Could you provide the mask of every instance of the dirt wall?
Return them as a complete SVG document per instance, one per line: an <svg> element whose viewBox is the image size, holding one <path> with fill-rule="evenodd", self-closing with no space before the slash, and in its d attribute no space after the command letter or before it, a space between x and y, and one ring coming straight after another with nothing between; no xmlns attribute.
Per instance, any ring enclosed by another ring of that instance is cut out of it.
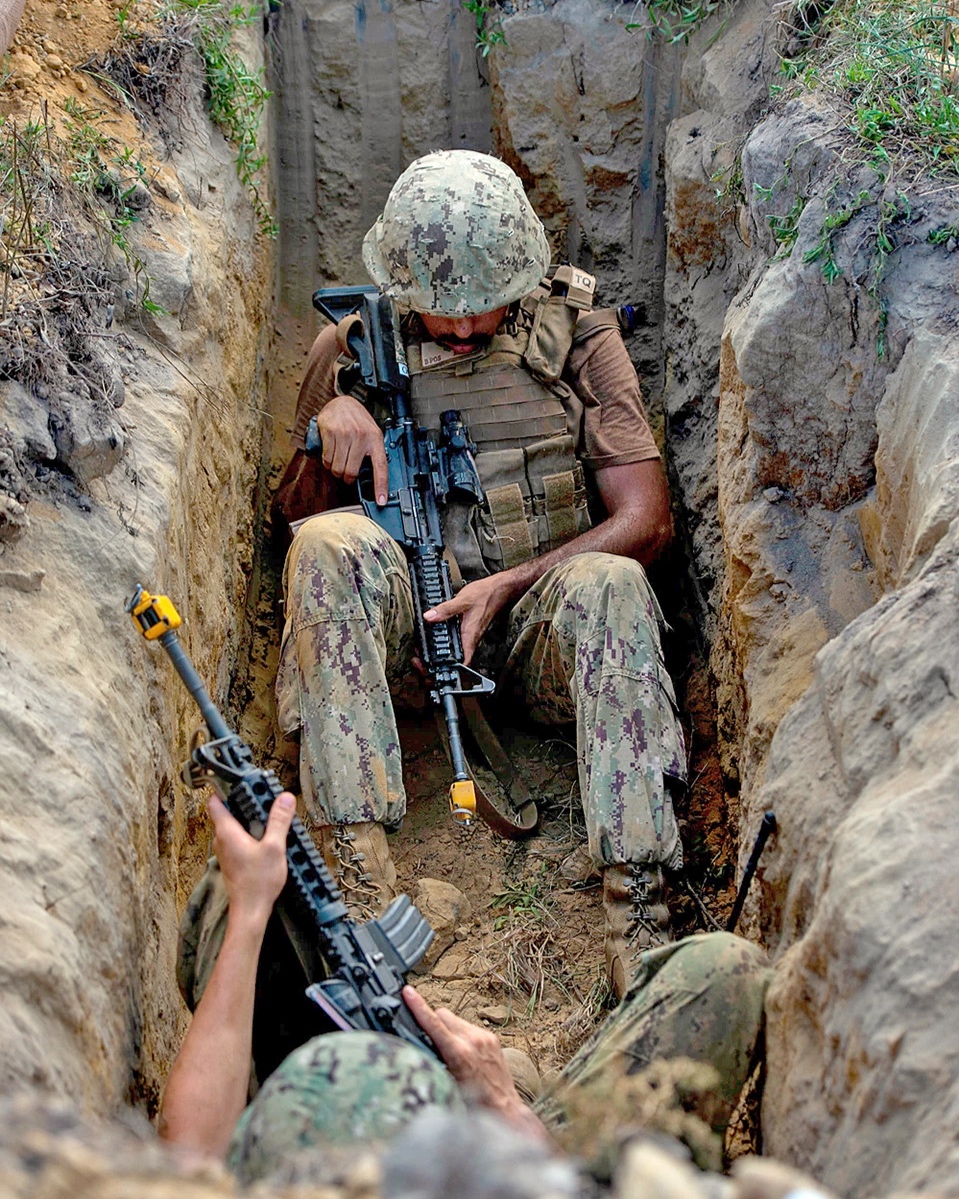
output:
<svg viewBox="0 0 959 1199"><path fill-rule="evenodd" d="M62 383L0 384L0 425L8 460L17 466L19 519L5 522L0 567L0 772L3 776L0 869L5 900L0 963L5 998L0 1019L0 1076L6 1093L27 1085L71 1098L92 1112L109 1112L128 1100L153 1106L182 1031L184 1012L173 982L177 909L204 853L205 835L197 803L176 779L197 714L166 660L137 636L123 608L136 583L171 593L187 620L184 641L218 700L225 693L252 554L251 498L259 448L263 338L270 297L269 251L256 237L252 211L236 175L233 153L205 116L198 85L159 126L147 112L138 123L110 92L68 67L45 68L53 40L81 27L59 20L52 4L38 7L21 22L14 49L41 73L16 75L4 97L8 121L36 119L41 96L50 122L70 95L117 146L129 146L145 166L143 215L127 230L131 255L147 263L154 309L141 308L130 259L108 248L113 290L89 314L76 355L95 353L122 406L106 409L78 383L85 365L50 340ZM26 322L32 296L21 290L22 307L10 306L4 333L28 351L44 329ZM88 7L86 32L114 24L112 11Z"/></svg>
<svg viewBox="0 0 959 1199"><path fill-rule="evenodd" d="M945 814L955 792L956 648L956 420L943 398L954 393L956 260L929 235L953 219L947 179L912 191L905 176L885 182L844 166L843 116L821 92L770 105L764 86L781 31L774 10L745 4L720 34L708 27L693 40L684 70L684 114L671 126L667 146L667 402L669 442L683 486L713 643L727 778L741 790L743 859L765 809L775 809L780 830L767 850L751 920L778 965L768 1011L768 1071L762 1115L767 1151L802 1165L841 1194L882 1194L914 1188L953 1193L959 1183L946 1116L957 1054L949 1033L956 989L954 827ZM917 197L892 223L894 244L875 288L877 213L898 188ZM848 209L850 217L829 243L834 279L823 274L821 245L828 213ZM794 239L774 236L788 212L797 213Z"/></svg>

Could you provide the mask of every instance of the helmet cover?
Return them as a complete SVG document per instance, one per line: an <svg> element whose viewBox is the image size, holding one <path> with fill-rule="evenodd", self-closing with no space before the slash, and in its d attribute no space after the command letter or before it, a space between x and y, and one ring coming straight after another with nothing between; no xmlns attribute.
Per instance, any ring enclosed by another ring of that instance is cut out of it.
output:
<svg viewBox="0 0 959 1199"><path fill-rule="evenodd" d="M533 209L516 174L506 164L491 156L471 151L437 151L414 161L395 182L380 217L363 240L363 260L371 279L403 309L442 316L481 315L527 296L541 282L551 259L544 228Z"/></svg>
<svg viewBox="0 0 959 1199"><path fill-rule="evenodd" d="M229 1147L227 1164L244 1185L267 1176L304 1150L343 1146L356 1146L391 1140L419 1111L429 1107L460 1111L463 1105L456 1083L442 1064L427 1052L392 1035L370 1031L350 1031L318 1035L291 1053L265 1081L238 1122Z"/></svg>

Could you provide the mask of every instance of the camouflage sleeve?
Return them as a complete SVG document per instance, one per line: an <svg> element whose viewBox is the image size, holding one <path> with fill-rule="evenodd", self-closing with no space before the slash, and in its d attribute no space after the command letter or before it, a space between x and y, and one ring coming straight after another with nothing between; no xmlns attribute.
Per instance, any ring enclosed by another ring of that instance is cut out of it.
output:
<svg viewBox="0 0 959 1199"><path fill-rule="evenodd" d="M306 431L309 421L334 395L333 377L334 366L339 353L336 340L336 327L328 324L316 338L308 354L304 377L300 387L291 439L293 446L299 450L303 450Z"/></svg>
<svg viewBox="0 0 959 1199"><path fill-rule="evenodd" d="M573 348L567 361L564 377L580 398L584 407L580 455L584 465L595 471L608 467L659 458L660 454L647 417L636 372L621 337L617 332L608 329L598 332Z"/></svg>

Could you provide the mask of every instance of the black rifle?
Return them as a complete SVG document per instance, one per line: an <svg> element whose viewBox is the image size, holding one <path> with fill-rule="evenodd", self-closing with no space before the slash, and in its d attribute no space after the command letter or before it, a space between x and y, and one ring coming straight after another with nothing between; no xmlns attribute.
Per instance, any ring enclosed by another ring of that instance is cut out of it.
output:
<svg viewBox="0 0 959 1199"><path fill-rule="evenodd" d="M336 1029L382 1030L435 1053L435 1048L399 995L407 973L422 958L434 936L432 928L405 894L395 899L381 917L359 925L351 919L338 887L298 817L294 817L287 839L288 878L275 908L309 985L306 993ZM184 781L195 788L212 784L230 811L254 837L262 837L272 803L283 789L274 772L254 766L251 748L229 728L197 674L175 631L182 621L169 597L151 595L138 586L126 608L146 640L159 640L200 709L213 740L196 745L184 769Z"/></svg>
<svg viewBox="0 0 959 1199"><path fill-rule="evenodd" d="M411 410L409 377L396 304L369 286L318 290L313 297L314 306L335 324L354 313L358 315L344 331L343 342L355 361L338 375L339 391L357 396L374 415L377 409L385 411L384 440L388 471L388 494L384 506L375 501L371 468L367 462L357 480L360 500L366 515L403 547L409 563L419 646L423 664L432 681L431 698L445 718L454 773L449 802L454 817L466 824L472 820L476 807L475 788L468 772L460 729L456 696L474 697L494 692L493 681L464 664L459 617L431 624L422 615L453 596L449 567L444 557L439 505L453 492L482 504L484 495L473 457L475 449L458 411L443 412L438 443L414 422ZM317 456L323 449L314 417L306 435L306 453Z"/></svg>
<svg viewBox="0 0 959 1199"><path fill-rule="evenodd" d="M777 831L777 823L775 813L769 809L764 814L734 902L734 906L726 925L726 932L734 932L745 903L750 886L758 868L759 862L768 838Z"/></svg>

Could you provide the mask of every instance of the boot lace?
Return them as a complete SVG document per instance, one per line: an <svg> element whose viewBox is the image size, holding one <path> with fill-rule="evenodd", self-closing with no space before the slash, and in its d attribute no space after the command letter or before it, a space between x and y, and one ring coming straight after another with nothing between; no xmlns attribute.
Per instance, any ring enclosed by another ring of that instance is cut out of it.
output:
<svg viewBox="0 0 959 1199"><path fill-rule="evenodd" d="M663 902L661 881L645 869L629 869L627 880L631 906L626 932L627 942L635 943L645 932L650 944L658 946L665 944L668 939L663 917Z"/></svg>
<svg viewBox="0 0 959 1199"><path fill-rule="evenodd" d="M354 848L355 835L347 825L335 825L333 833L332 846L338 867L338 880L344 899L353 918L364 922L375 917L377 909L376 905L380 897L380 888L372 874L365 869L365 855Z"/></svg>

